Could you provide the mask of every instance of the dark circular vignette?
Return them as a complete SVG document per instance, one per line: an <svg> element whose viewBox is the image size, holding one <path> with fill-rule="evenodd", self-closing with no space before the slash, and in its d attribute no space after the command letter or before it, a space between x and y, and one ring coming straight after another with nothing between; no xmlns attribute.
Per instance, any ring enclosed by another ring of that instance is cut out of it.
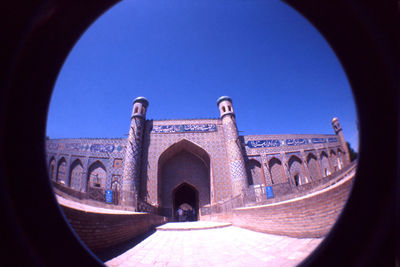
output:
<svg viewBox="0 0 400 267"><path fill-rule="evenodd" d="M103 13L119 1L115 0L76 0L20 1L3 2L0 14L2 45L0 51L0 84L1 88L0 107L1 122L0 131L0 202L3 212L1 238L8 248L2 251L2 265L98 266L102 264L79 239L69 226L56 201L48 178L44 147L47 112L53 87L63 63L73 46L86 29ZM394 266L395 193L398 152L398 112L396 108L399 71L398 59L399 43L397 38L398 20L398 7L395 3L352 0L286 0L288 4L297 10L313 24L327 40L340 60L352 87L359 117L360 137L360 155L357 175L350 198L334 228L321 244L302 264L313 266Z"/></svg>

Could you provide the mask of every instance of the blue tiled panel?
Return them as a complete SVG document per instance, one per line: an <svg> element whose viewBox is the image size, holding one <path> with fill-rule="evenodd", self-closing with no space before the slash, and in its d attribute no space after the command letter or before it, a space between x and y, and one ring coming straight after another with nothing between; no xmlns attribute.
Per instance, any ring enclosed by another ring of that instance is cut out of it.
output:
<svg viewBox="0 0 400 267"><path fill-rule="evenodd" d="M217 128L215 124L185 124L181 125L157 125L153 126L151 133L177 133L196 132L213 132L217 131Z"/></svg>
<svg viewBox="0 0 400 267"><path fill-rule="evenodd" d="M338 142L338 139L335 137L331 137L333 138L328 138L328 141L329 143Z"/></svg>
<svg viewBox="0 0 400 267"><path fill-rule="evenodd" d="M305 145L309 143L308 139L302 138L298 138L296 139L286 139L285 141L286 145L290 146Z"/></svg>
<svg viewBox="0 0 400 267"><path fill-rule="evenodd" d="M101 152L111 153L114 152L120 152L123 150L123 146L120 144L112 144L96 143L92 144L84 142L86 143L57 143L49 142L47 143L47 147L49 151L53 151L57 150L67 152Z"/></svg>
<svg viewBox="0 0 400 267"><path fill-rule="evenodd" d="M281 144L280 140L252 140L254 141L249 141L247 142L247 146L251 148L271 147L279 147Z"/></svg>
<svg viewBox="0 0 400 267"><path fill-rule="evenodd" d="M94 144L90 146L90 151L93 152L108 152L110 153L114 151L114 145L112 144Z"/></svg>
<svg viewBox="0 0 400 267"><path fill-rule="evenodd" d="M327 141L327 139L325 138L312 138L312 142L313 144L326 143Z"/></svg>

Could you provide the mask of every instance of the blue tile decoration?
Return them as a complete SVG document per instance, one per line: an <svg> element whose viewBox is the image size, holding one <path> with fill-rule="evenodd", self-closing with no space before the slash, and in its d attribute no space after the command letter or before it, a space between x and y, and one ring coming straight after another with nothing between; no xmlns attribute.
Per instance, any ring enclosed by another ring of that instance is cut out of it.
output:
<svg viewBox="0 0 400 267"><path fill-rule="evenodd" d="M312 138L312 142L313 144L326 143L327 142L326 138Z"/></svg>
<svg viewBox="0 0 400 267"><path fill-rule="evenodd" d="M280 140L277 140L271 139L269 140L258 140L248 141L246 145L251 148L255 148L270 147L279 147L281 144Z"/></svg>
<svg viewBox="0 0 400 267"><path fill-rule="evenodd" d="M110 153L114 151L114 145L112 144L92 144L90 147L90 151L93 152L108 152Z"/></svg>
<svg viewBox="0 0 400 267"><path fill-rule="evenodd" d="M113 194L112 190L107 189L106 191L105 189L105 202L108 203L112 203L113 201Z"/></svg>
<svg viewBox="0 0 400 267"><path fill-rule="evenodd" d="M328 142L331 143L338 142L338 139L335 137L331 137L333 138L328 138Z"/></svg>
<svg viewBox="0 0 400 267"><path fill-rule="evenodd" d="M77 152L101 152L105 153L120 152L122 151L124 147L122 145L118 144L107 144L97 143L93 144L81 143L53 143L49 142L47 145L47 149L53 151Z"/></svg>
<svg viewBox="0 0 400 267"><path fill-rule="evenodd" d="M48 143L47 146L49 150L57 150L59 146L59 144L55 143Z"/></svg>
<svg viewBox="0 0 400 267"><path fill-rule="evenodd" d="M267 199L274 198L274 195L272 186L267 186L265 187Z"/></svg>
<svg viewBox="0 0 400 267"><path fill-rule="evenodd" d="M286 144L286 145L290 146L305 145L309 143L308 139L302 138L299 138L295 139L287 139L285 140Z"/></svg>
<svg viewBox="0 0 400 267"><path fill-rule="evenodd" d="M185 124L181 125L157 125L153 126L151 133L178 133L197 132L213 132L217 131L217 128L215 124Z"/></svg>
<svg viewBox="0 0 400 267"><path fill-rule="evenodd" d="M78 143L67 143L64 145L64 149L70 151L81 151L81 148L82 144Z"/></svg>

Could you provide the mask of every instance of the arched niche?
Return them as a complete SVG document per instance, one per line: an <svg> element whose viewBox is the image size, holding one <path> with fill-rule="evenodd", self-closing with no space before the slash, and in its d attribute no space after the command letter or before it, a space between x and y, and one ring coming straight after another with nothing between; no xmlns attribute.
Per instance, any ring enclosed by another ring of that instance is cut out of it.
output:
<svg viewBox="0 0 400 267"><path fill-rule="evenodd" d="M57 165L57 174L56 181L62 184L67 185L68 185L67 178L67 163L64 157L62 157L59 161Z"/></svg>
<svg viewBox="0 0 400 267"><path fill-rule="evenodd" d="M51 180L56 180L56 161L54 157L51 157L49 165L49 176Z"/></svg>
<svg viewBox="0 0 400 267"><path fill-rule="evenodd" d="M197 208L200 208L205 205L210 204L211 190L210 182L211 178L210 169L210 158L207 152L198 145L190 141L184 139L168 147L160 156L158 162L158 177L157 181L158 199L158 203L164 215L170 217L174 216L173 190L180 184L185 183L192 185L198 192L199 203Z"/></svg>
<svg viewBox="0 0 400 267"><path fill-rule="evenodd" d="M307 166L309 170L311 180L315 180L321 178L320 170L318 164L318 160L316 156L312 153L309 153L307 156Z"/></svg>
<svg viewBox="0 0 400 267"><path fill-rule="evenodd" d="M100 188L105 189L106 185L106 181L107 173L106 169L102 162L98 161L95 161L89 168L88 176L87 189L94 188Z"/></svg>
<svg viewBox="0 0 400 267"><path fill-rule="evenodd" d="M258 160L254 159L249 159L246 163L246 168L248 180L248 184L251 185L265 184L264 183L264 178L261 164Z"/></svg>
<svg viewBox="0 0 400 267"><path fill-rule="evenodd" d="M282 164L282 162L277 158L273 157L273 158L269 160L268 165L271 177L272 183L272 184L276 184L285 183L287 182Z"/></svg>
<svg viewBox="0 0 400 267"><path fill-rule="evenodd" d="M305 179L302 164L302 160L298 157L295 155L293 155L289 158L288 163L289 170L291 182L296 186L298 186L305 183Z"/></svg>
<svg viewBox="0 0 400 267"><path fill-rule="evenodd" d="M78 191L82 191L83 170L83 166L81 161L78 159L77 159L72 163L71 167L70 176L70 187Z"/></svg>
<svg viewBox="0 0 400 267"><path fill-rule="evenodd" d="M321 165L321 169L323 177L329 176L331 173L328 157L327 153L324 151L322 151L320 155Z"/></svg>

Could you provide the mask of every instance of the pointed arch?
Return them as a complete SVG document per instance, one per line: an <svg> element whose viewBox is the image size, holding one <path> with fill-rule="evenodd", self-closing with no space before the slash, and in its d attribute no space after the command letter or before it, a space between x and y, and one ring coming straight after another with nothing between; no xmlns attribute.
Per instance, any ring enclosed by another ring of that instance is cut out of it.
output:
<svg viewBox="0 0 400 267"><path fill-rule="evenodd" d="M282 163L278 158L274 157L269 160L268 165L272 184L276 184L288 182L285 176L283 167Z"/></svg>
<svg viewBox="0 0 400 267"><path fill-rule="evenodd" d="M173 144L163 151L158 160L158 172L157 176L158 202L162 208L164 216L172 217L174 216L173 205L173 189L184 182L192 185L198 190L199 196L199 208L200 208L210 203L211 189L211 179L210 156L202 147L186 139L183 139Z"/></svg>
<svg viewBox="0 0 400 267"><path fill-rule="evenodd" d="M258 160L254 159L249 159L246 163L246 168L247 172L248 182L249 185L258 184L262 184L264 183L264 179L263 175L262 166L260 162Z"/></svg>
<svg viewBox="0 0 400 267"><path fill-rule="evenodd" d="M83 171L83 167L82 163L80 159L76 159L72 164L70 169L70 187L78 191L82 191Z"/></svg>
<svg viewBox="0 0 400 267"><path fill-rule="evenodd" d="M325 177L330 175L331 173L330 167L329 164L328 156L326 152L324 151L322 151L320 155L321 166L322 176Z"/></svg>
<svg viewBox="0 0 400 267"><path fill-rule="evenodd" d="M340 149L342 148L338 148L337 156L338 168L339 170L343 168L343 154L344 154L342 150Z"/></svg>
<svg viewBox="0 0 400 267"><path fill-rule="evenodd" d="M63 156L59 161L57 165L57 172L56 181L62 184L67 185L68 185L67 178L67 163L65 158Z"/></svg>
<svg viewBox="0 0 400 267"><path fill-rule="evenodd" d="M336 172L338 169L338 163L336 153L333 149L330 150L330 154L329 156L331 165L333 169L333 172Z"/></svg>
<svg viewBox="0 0 400 267"><path fill-rule="evenodd" d="M185 205L192 209L185 215L188 216L184 219L191 221L197 220L198 216L199 202L199 192L195 186L187 182L183 182L174 188L172 192L173 204L174 217L177 222L180 219L177 213L178 209Z"/></svg>
<svg viewBox="0 0 400 267"><path fill-rule="evenodd" d="M54 156L52 157L51 157L49 165L49 170L48 168L49 174L49 178L52 180L56 180L56 161Z"/></svg>
<svg viewBox="0 0 400 267"><path fill-rule="evenodd" d="M101 161L98 160L96 161L90 165L88 173L87 185L88 189L89 187L94 188L101 188L105 189L106 187L106 182L107 172L105 167Z"/></svg>
<svg viewBox="0 0 400 267"><path fill-rule="evenodd" d="M160 154L158 162L159 167L163 164L170 158L183 150L189 151L201 159L208 168L210 167L210 157L208 152L200 146L191 141L190 141L186 139L181 139L181 140L173 144L167 148Z"/></svg>
<svg viewBox="0 0 400 267"><path fill-rule="evenodd" d="M310 151L307 156L307 166L309 170L310 178L311 180L315 180L321 178L320 171L320 169L318 165L318 160L316 156L312 153Z"/></svg>
<svg viewBox="0 0 400 267"><path fill-rule="evenodd" d="M305 184L305 178L303 169L302 164L302 160L298 157L296 155L292 155L289 159L288 162L289 172L291 176L292 177L290 177L293 184L297 186L302 185L304 182Z"/></svg>

